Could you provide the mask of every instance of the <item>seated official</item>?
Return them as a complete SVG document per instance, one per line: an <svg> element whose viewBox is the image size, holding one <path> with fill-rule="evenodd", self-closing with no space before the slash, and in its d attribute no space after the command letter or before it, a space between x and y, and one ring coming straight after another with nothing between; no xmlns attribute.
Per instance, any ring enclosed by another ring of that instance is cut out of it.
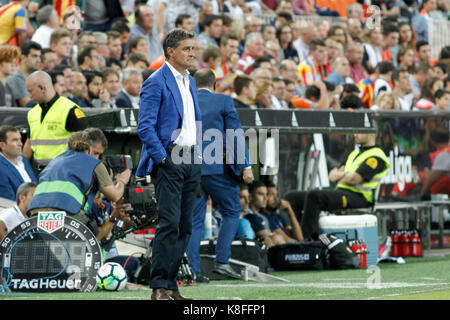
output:
<svg viewBox="0 0 450 320"><path fill-rule="evenodd" d="M0 127L0 197L15 201L16 199L16 193L19 186L25 182L37 182L37 180L30 164L26 158L22 154L22 144L21 135L18 129L12 126L6 125Z"/></svg>
<svg viewBox="0 0 450 320"><path fill-rule="evenodd" d="M30 202L35 191L36 185L32 182L26 182L21 184L17 190L16 196L17 200L17 204L10 208L7 208L0 212L0 241L4 238L7 233L13 229L18 225L24 221L29 218L27 212L28 206Z"/></svg>
<svg viewBox="0 0 450 320"><path fill-rule="evenodd" d="M90 154L95 152L89 142L87 128L86 130L74 133L69 139L68 144L69 147L67 151L52 160L41 173L39 177L39 182L32 200L28 209L31 215L35 214L40 211L46 211L61 210L66 212L85 224L89 224L89 219L86 214L92 206L94 198L98 191L104 194L107 199L111 201L118 201L123 195L125 185L129 182L130 173L129 168L116 176L117 180L113 182L104 164L97 158ZM97 230L94 231L97 236Z"/></svg>
<svg viewBox="0 0 450 320"><path fill-rule="evenodd" d="M301 227L305 240L317 240L320 233L319 221L320 211L326 211L339 210L351 208L363 208L372 206L374 202L374 193L382 177L387 174L389 166L388 160L382 149L375 145L375 140L376 134L355 134L355 143L361 146L350 153L345 164L339 168L335 168L329 172L329 176L330 182L337 184L336 190L293 191L286 194L285 199L289 201L299 221L301 221Z"/></svg>

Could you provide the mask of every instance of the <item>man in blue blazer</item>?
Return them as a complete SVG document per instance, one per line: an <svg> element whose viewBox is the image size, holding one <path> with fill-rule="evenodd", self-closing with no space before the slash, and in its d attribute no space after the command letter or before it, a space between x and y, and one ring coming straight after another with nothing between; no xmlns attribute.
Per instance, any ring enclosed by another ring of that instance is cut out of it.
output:
<svg viewBox="0 0 450 320"><path fill-rule="evenodd" d="M227 95L214 93L215 75L210 69L200 69L194 75L198 89L199 106L202 114L203 159L202 157L201 184L203 192L202 197L197 200L194 211L192 235L189 243L187 252L190 263L195 273L203 277L200 273L200 243L203 233L207 199L209 195L217 205L222 217L216 248L215 272L234 278L240 278L239 274L235 272L229 263L232 241L235 237L237 231L241 209L239 194L240 186L241 172L244 182L249 183L253 181L253 175L244 136L239 118L231 97Z"/></svg>
<svg viewBox="0 0 450 320"><path fill-rule="evenodd" d="M25 182L32 182L37 183L37 180L30 164L26 158L22 154L22 144L21 135L17 128L8 125L0 126L0 197L16 201L16 191L21 184Z"/></svg>
<svg viewBox="0 0 450 320"><path fill-rule="evenodd" d="M179 292L176 280L179 268L187 246L192 228L192 214L201 173L201 150L198 144L202 140L198 137L201 115L198 105L195 82L187 70L196 60L194 53L196 44L193 34L181 29L172 29L162 41L167 62L144 82L141 92L137 132L143 144L141 157L136 173L138 177L151 174L155 187L155 193L159 218L152 249L152 263L150 277L150 286L153 290L151 299L158 300L186 299Z"/></svg>

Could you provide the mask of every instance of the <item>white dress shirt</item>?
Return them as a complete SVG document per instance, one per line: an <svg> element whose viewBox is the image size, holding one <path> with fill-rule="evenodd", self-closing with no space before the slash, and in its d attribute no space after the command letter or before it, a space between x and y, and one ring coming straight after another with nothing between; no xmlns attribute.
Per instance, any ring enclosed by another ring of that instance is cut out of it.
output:
<svg viewBox="0 0 450 320"><path fill-rule="evenodd" d="M183 75L179 72L168 62L166 62L169 68L173 74L177 82L178 87L182 98L183 110L183 116L182 127L177 138L175 139L174 143L181 146L192 146L196 144L196 132L195 109L193 99L190 90L190 86L189 73L186 69L186 73Z"/></svg>
<svg viewBox="0 0 450 320"><path fill-rule="evenodd" d="M50 37L52 33L52 32L56 30L51 28L46 25L42 25L38 28L37 28L32 37L31 40L36 42L40 44L43 49L45 48L49 48L50 46Z"/></svg>
<svg viewBox="0 0 450 320"><path fill-rule="evenodd" d="M7 232L11 231L13 229L18 225L27 219L25 217L22 213L17 205L12 206L14 207L7 208L0 212L0 220L3 221L6 226Z"/></svg>
<svg viewBox="0 0 450 320"><path fill-rule="evenodd" d="M293 41L293 45L294 47L297 51L299 58L299 62L301 62L307 59L309 55L310 52L309 45L304 42L302 38L299 37L299 38Z"/></svg>

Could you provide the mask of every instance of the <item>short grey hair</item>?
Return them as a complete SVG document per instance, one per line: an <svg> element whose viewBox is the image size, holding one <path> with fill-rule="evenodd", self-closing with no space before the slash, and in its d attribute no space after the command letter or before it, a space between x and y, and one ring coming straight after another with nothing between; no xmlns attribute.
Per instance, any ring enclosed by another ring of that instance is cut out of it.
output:
<svg viewBox="0 0 450 320"><path fill-rule="evenodd" d="M20 203L20 197L18 196L22 195L27 196L31 188L35 188L36 186L37 185L33 182L24 182L26 183L22 183L18 188L16 192L16 201L18 206Z"/></svg>
<svg viewBox="0 0 450 320"><path fill-rule="evenodd" d="M245 42L245 46L249 45L250 44L255 40L253 39L259 38L257 37L263 38L261 32L250 32L246 37Z"/></svg>
<svg viewBox="0 0 450 320"><path fill-rule="evenodd" d="M53 6L54 5L46 5L37 11L36 17L36 21L37 21L39 25L44 25L48 23L51 17L54 10L55 10Z"/></svg>
<svg viewBox="0 0 450 320"><path fill-rule="evenodd" d="M128 81L134 76L142 77L142 73L138 70L135 68L127 68L123 70L122 75L122 82Z"/></svg>
<svg viewBox="0 0 450 320"><path fill-rule="evenodd" d="M104 32L97 31L92 33L92 34L95 38L98 46L99 43L100 44L107 44L107 34Z"/></svg>

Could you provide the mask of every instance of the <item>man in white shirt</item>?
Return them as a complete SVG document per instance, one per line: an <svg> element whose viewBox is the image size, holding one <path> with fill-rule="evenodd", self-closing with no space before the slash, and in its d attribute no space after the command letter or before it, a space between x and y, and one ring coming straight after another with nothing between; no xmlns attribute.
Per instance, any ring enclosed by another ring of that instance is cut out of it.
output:
<svg viewBox="0 0 450 320"><path fill-rule="evenodd" d="M16 199L17 204L0 212L0 241L4 238L7 233L13 229L22 222L29 218L27 212L28 207L37 186L32 182L26 182L21 184L17 190L16 196L17 200Z"/></svg>
<svg viewBox="0 0 450 320"><path fill-rule="evenodd" d="M303 20L297 20L294 29L294 39L293 44L298 53L299 59L299 63L307 59L310 53L309 45L312 40L317 38L318 33L317 28L313 23L309 23Z"/></svg>
<svg viewBox="0 0 450 320"><path fill-rule="evenodd" d="M286 91L286 85L283 78L276 78L274 79L273 80L273 89L274 93L272 96L272 109L288 109L288 106L284 99L285 99Z"/></svg>
<svg viewBox="0 0 450 320"><path fill-rule="evenodd" d="M122 77L122 89L116 97L115 99L115 103L118 108L130 108L139 109L140 97L140 92L142 87L143 79L142 74L139 70L132 68L127 68L123 70Z"/></svg>
<svg viewBox="0 0 450 320"><path fill-rule="evenodd" d="M25 182L37 182L37 180L30 164L26 158L22 154L22 148L23 144L21 135L18 129L12 126L6 125L0 127L0 197L15 201L16 199L16 191L21 184Z"/></svg>
<svg viewBox="0 0 450 320"><path fill-rule="evenodd" d="M152 247L152 263L150 275L150 286L153 290L151 300L186 300L178 291L177 275L192 229L192 216L201 174L201 165L199 148L200 136L197 140L197 131L201 132L201 117L194 79L190 76L188 70L195 62L196 39L194 34L177 28L170 31L164 38L163 45L166 58L165 64L148 78L143 85L140 97L140 108L137 132L143 146L141 157L136 174L138 176L152 175L155 186L155 194L158 205L158 216L159 220Z"/></svg>
<svg viewBox="0 0 450 320"><path fill-rule="evenodd" d="M401 110L406 111L410 111L412 108L414 100L414 97L412 93L409 75L408 71L404 69L400 68L393 71L392 75L393 91L399 99Z"/></svg>
<svg viewBox="0 0 450 320"><path fill-rule="evenodd" d="M59 17L57 12L52 5L46 5L37 11L36 19L40 27L36 30L31 39L31 40L36 42L40 44L43 49L50 48L50 38L53 31L59 28Z"/></svg>
<svg viewBox="0 0 450 320"><path fill-rule="evenodd" d="M374 101L379 94L384 91L387 92L391 92L392 90L390 83L392 76L393 71L395 68L391 62L384 61L377 64L375 72L378 74L378 78L375 80L374 89Z"/></svg>

